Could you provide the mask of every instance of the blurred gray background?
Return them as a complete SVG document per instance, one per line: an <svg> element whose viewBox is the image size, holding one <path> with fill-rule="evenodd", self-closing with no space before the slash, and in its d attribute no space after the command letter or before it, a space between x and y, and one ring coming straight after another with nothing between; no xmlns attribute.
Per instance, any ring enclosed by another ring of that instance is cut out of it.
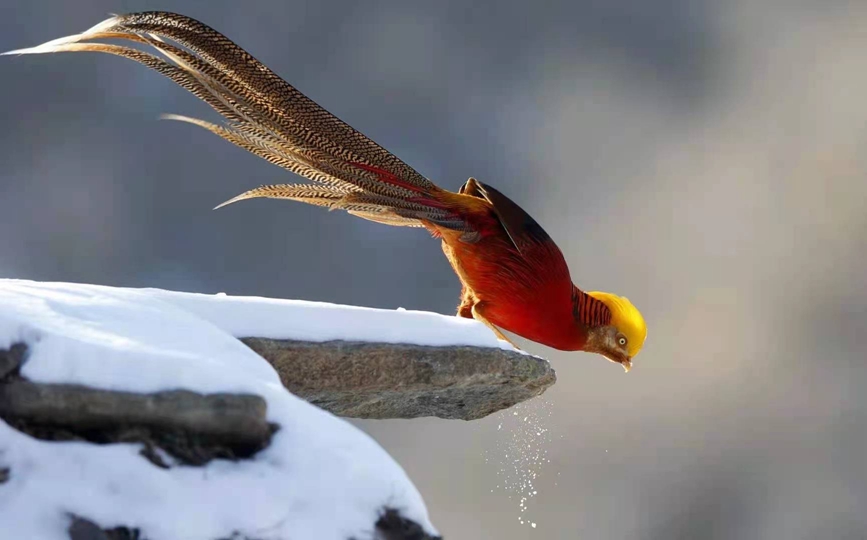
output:
<svg viewBox="0 0 867 540"><path fill-rule="evenodd" d="M470 174L506 192L538 219L564 250L578 286L627 294L643 311L650 327L646 346L630 375L596 356L560 353L526 342L527 350L551 358L560 381L540 399L519 408L527 422L509 412L472 423L436 420L358 422L404 466L425 497L434 521L449 539L867 539L867 377L864 342L867 331L867 2L838 0L635 0L532 2L271 0L250 2L37 0L0 5L0 50L29 46L88 28L113 13L165 8L196 17L225 33L318 102L448 189L456 189ZM0 59L0 276L292 298L453 313L459 287L436 243L422 231L391 228L295 203L254 200L213 213L213 205L262 183L293 182L292 176L192 126L156 120L164 112L214 118L209 109L164 78L132 62L108 56L81 54ZM535 473L534 496L518 509L528 489L513 486ZM544 459L516 457L515 447L524 445Z"/></svg>

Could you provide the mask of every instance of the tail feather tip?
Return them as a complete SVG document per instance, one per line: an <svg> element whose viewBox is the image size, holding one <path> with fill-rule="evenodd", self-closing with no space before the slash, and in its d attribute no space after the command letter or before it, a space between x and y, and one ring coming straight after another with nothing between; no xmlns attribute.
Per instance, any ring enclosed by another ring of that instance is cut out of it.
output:
<svg viewBox="0 0 867 540"><path fill-rule="evenodd" d="M213 210L217 210L221 208L247 198L247 193L242 193L244 194L239 195L228 200L214 207Z"/></svg>
<svg viewBox="0 0 867 540"><path fill-rule="evenodd" d="M58 52L58 47L78 42L90 36L104 32L116 26L120 18L119 16L114 16L103 21L83 32L55 39L33 47L23 48L0 53L3 56L11 55L38 54Z"/></svg>
<svg viewBox="0 0 867 540"><path fill-rule="evenodd" d="M0 55L13 55L36 54L41 54L57 52L60 47L80 41L84 34L76 34L59 38L31 47L18 49L1 53Z"/></svg>

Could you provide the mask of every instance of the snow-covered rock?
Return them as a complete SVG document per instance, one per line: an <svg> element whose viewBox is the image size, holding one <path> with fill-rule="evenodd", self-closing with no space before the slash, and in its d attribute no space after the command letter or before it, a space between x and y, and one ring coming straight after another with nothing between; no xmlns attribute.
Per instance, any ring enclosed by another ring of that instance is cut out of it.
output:
<svg viewBox="0 0 867 540"><path fill-rule="evenodd" d="M404 342L409 338L427 345L459 344L501 347L470 321L438 321L431 327L428 315L258 299L237 300L227 297L54 283L2 280L0 284L0 350L6 351L0 364L0 388L29 384L38 391L98 391L110 399L124 393L148 399L187 392L193 398L231 404L217 410L227 414L248 414L272 427L265 448L234 459L203 459L202 465L189 465L164 448L152 448L143 457L141 442L98 444L87 433L68 434L81 440L47 441L24 433L45 434L44 425L0 425L0 537L34 540L58 540L105 529L132 531L152 540L278 539L357 540L380 538L429 538L436 535L420 495L397 463L371 438L344 421L286 392L274 368L235 337L252 335L282 339L344 339ZM235 410L228 395L239 394L250 403ZM418 322L410 334L404 320Z"/></svg>

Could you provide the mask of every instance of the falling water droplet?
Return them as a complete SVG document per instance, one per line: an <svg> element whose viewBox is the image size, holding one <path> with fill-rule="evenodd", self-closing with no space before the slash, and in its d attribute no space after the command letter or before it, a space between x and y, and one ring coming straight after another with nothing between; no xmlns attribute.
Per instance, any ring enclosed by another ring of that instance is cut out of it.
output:
<svg viewBox="0 0 867 540"><path fill-rule="evenodd" d="M496 473L500 481L496 487L505 491L509 499L517 502L519 522L536 528L536 523L523 517L532 513L529 502L537 497L539 492L535 484L546 463L551 463L546 445L551 444L555 438L544 424L552 415L552 402L539 398L516 405L511 415L501 413L497 427L496 452L487 453L487 457L497 468ZM497 453L502 456L498 460Z"/></svg>

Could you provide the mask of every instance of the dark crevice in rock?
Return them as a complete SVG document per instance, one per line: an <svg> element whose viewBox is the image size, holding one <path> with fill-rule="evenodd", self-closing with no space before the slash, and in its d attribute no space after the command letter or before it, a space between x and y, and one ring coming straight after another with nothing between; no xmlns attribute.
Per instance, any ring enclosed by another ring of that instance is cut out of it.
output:
<svg viewBox="0 0 867 540"><path fill-rule="evenodd" d="M415 345L340 341L318 342L256 338L243 338L243 342L270 363L278 373L284 386L296 395L339 416L376 419L428 417L471 420L483 417L539 395L556 382L556 375L548 362L540 358L502 349L461 346L432 347Z"/></svg>
<svg viewBox="0 0 867 540"><path fill-rule="evenodd" d="M76 385L35 383L16 375L27 347L17 345L0 353L0 364L7 367L6 375L0 382L0 417L11 426L33 437L44 440L81 440L101 444L138 442L144 445L142 455L158 466L169 466L160 455L159 449L186 465L201 465L215 458L238 459L250 457L268 445L277 427L265 421L267 403L260 396L237 394L203 394L182 390L159 392L148 394L102 390Z"/></svg>
<svg viewBox="0 0 867 540"><path fill-rule="evenodd" d="M77 516L72 516L71 522L67 530L70 540L147 540L147 538L141 535L140 530L126 527L116 527L108 529L103 529L91 521Z"/></svg>
<svg viewBox="0 0 867 540"><path fill-rule="evenodd" d="M0 484L2 484L8 481L10 477L11 473L11 472L10 468L6 467L0 467Z"/></svg>
<svg viewBox="0 0 867 540"><path fill-rule="evenodd" d="M376 533L376 540L442 540L442 537L438 536L434 537L425 532L423 528L417 523L402 517L397 510L386 508L375 525Z"/></svg>
<svg viewBox="0 0 867 540"><path fill-rule="evenodd" d="M20 377L20 369L24 362L27 351L27 346L23 343L17 343L12 345L9 349L0 349L0 383Z"/></svg>

